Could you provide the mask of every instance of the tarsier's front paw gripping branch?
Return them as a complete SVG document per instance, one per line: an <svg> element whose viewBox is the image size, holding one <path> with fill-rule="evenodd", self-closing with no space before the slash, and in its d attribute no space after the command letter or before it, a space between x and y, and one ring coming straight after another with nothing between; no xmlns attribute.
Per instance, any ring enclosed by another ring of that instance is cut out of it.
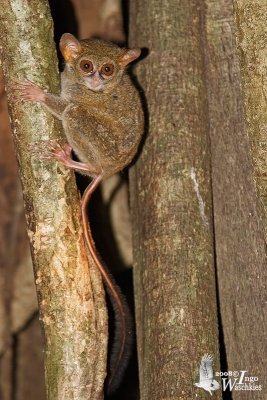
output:
<svg viewBox="0 0 267 400"><path fill-rule="evenodd" d="M43 103L45 102L45 94L44 90L39 87L39 86L32 82L27 80L28 81L22 82L13 82L12 87L12 89L18 93L14 95L14 98L18 98L23 100L26 101L31 101Z"/></svg>
<svg viewBox="0 0 267 400"><path fill-rule="evenodd" d="M22 83L14 82L13 87L16 96L25 101L32 101L41 103L54 115L62 121L68 144L64 145L57 141L49 142L42 159L55 159L68 167L87 174L93 178L82 198L82 220L86 242L93 259L101 274L111 298L115 313L118 330L115 334L115 345L111 357L111 370L108 380L108 391L112 392L118 386L129 357L129 352L128 348L131 341L131 329L128 308L118 288L98 257L92 237L87 215L87 205L92 195L103 179L121 170L131 162L136 153L143 131L144 122L140 98L138 93L126 72L126 66L140 56L140 49L122 49L113 44L97 40L86 40L78 41L72 34L64 34L60 41L60 48L65 61L65 68L61 76L61 94L57 96L47 93L34 83L29 81ZM71 157L72 149L78 157L80 162L74 161Z"/></svg>

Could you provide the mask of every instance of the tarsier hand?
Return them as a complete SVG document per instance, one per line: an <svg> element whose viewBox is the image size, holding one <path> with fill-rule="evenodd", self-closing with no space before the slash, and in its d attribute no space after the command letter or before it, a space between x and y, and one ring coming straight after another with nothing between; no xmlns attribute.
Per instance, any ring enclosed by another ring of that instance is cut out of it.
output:
<svg viewBox="0 0 267 400"><path fill-rule="evenodd" d="M68 144L62 144L62 140L49 140L45 142L45 147L38 156L42 160L56 159L66 166L72 163L71 153L73 148ZM44 91L36 84L28 80L23 83L19 82L15 82L12 84L12 88L15 92L15 99L21 99L25 101L31 101L43 103L45 100L46 95ZM40 152L40 144L33 144L31 149Z"/></svg>
<svg viewBox="0 0 267 400"><path fill-rule="evenodd" d="M15 92L15 96L13 97L21 99L25 101L30 101L41 102L39 103L45 102L45 99L46 95L44 91L39 86L32 82L27 80L23 83L17 82L13 82L12 87L12 88Z"/></svg>

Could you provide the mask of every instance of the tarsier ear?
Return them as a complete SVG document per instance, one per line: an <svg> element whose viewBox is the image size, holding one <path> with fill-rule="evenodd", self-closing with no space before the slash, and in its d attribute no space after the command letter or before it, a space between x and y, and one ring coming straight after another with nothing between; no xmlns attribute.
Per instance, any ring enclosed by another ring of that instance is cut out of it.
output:
<svg viewBox="0 0 267 400"><path fill-rule="evenodd" d="M69 62L76 58L81 50L81 45L79 41L71 34L70 33L66 33L64 34L63 34L60 40L59 46L62 54L66 62Z"/></svg>
<svg viewBox="0 0 267 400"><path fill-rule="evenodd" d="M135 49L127 49L122 55L118 63L121 67L125 67L130 63L139 57L141 53L141 49L137 48Z"/></svg>

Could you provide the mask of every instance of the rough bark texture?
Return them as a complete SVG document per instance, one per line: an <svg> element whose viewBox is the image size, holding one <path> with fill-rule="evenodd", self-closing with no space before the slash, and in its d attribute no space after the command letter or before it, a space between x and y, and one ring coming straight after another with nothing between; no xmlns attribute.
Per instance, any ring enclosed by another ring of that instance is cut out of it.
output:
<svg viewBox="0 0 267 400"><path fill-rule="evenodd" d="M203 389L195 388L192 382L198 382L200 358L207 352L213 354L215 361L215 370L219 370L218 334L216 310L215 275L213 257L213 239L211 209L210 164L210 152L208 136L208 124L201 25L202 1L173 1L164 2L157 0L131 1L130 46L148 47L149 55L137 68L137 76L146 94L149 117L149 131L139 158L131 174L131 184L136 312L141 398L145 400L162 399L204 399L207 395ZM214 398L221 398L221 392L217 391Z"/></svg>
<svg viewBox="0 0 267 400"><path fill-rule="evenodd" d="M266 0L233 0L236 21L240 63L241 67L242 80L244 91L246 120L252 147L252 152L255 169L255 177L260 198L262 202L265 213L264 218L266 236L267 234L267 222L266 218L267 210L267 165L266 161L267 157L267 80L266 57L266 32L267 4Z"/></svg>
<svg viewBox="0 0 267 400"><path fill-rule="evenodd" d="M266 385L266 373L265 368L267 356L266 335L267 318L265 297L267 272L264 233L264 228L260 215L260 209L253 177L254 170L252 163L249 139L246 131L240 77L240 73L235 36L235 28L233 16L233 5L231 0L206 0L207 58L207 83L209 90L209 106L212 160L212 177L218 282L221 319L225 349L226 361L225 368L231 371L246 369L250 375L259 377L259 384ZM233 399L265 399L266 389L262 392L233 391L232 395Z"/></svg>
<svg viewBox="0 0 267 400"><path fill-rule="evenodd" d="M29 3L5 0L0 10L1 25L0 31L3 42L1 47L5 77L18 160L20 168L29 234L34 265L39 305L46 341L45 362L47 394L49 400L62 399L66 400L97 399L102 398L106 364L107 322L103 288L100 277L87 255L81 229L79 201L75 185L74 175L53 161L39 161L38 151L31 151L31 144L37 142L39 147L44 145L45 140L61 137L61 128L58 122L38 105L18 103L12 96L10 84L12 80L33 80L54 93L58 91L58 75L56 69L56 61L55 50L52 38L52 22L46 1L33 1Z"/></svg>
<svg viewBox="0 0 267 400"><path fill-rule="evenodd" d="M18 172L7 109L7 105L2 74L0 70L0 90L1 94L0 103L0 172L1 176L0 183L0 321L0 396L1 400L13 400L16 392L16 380L14 376L14 365L17 361L16 343L18 331L22 331L37 309L37 303L29 245L29 241L26 232L25 216L22 199L21 188L18 176ZM43 366L36 366L35 371L40 377L38 386L40 400L42 397L42 390L41 383L44 373ZM32 351L37 351L39 344L31 340ZM36 324L34 329L41 330ZM40 357L43 354L39 349Z"/></svg>

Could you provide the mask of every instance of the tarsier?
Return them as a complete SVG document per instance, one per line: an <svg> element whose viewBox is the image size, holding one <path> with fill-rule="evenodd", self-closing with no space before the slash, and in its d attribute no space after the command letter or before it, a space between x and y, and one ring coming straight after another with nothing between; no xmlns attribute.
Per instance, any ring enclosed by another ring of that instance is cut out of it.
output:
<svg viewBox="0 0 267 400"><path fill-rule="evenodd" d="M86 211L88 202L95 190L103 180L121 170L131 162L137 151L143 131L144 119L139 94L126 72L126 66L140 56L140 49L123 49L113 44L98 40L90 39L78 41L73 35L66 33L60 39L60 49L65 61L65 67L61 75L61 91L60 96L49 94L32 82L18 83L14 86L18 96L25 101L33 101L41 103L55 116L62 121L68 144L64 145L50 146L50 157L56 159L68 167L86 174L93 178L84 193L81 201L83 229L87 245L96 265L101 273L113 301L119 324L119 335L116 354L112 354L111 361L113 365L108 382L108 392L113 391L118 384L122 374L120 370L121 364L125 364L125 358L129 329L124 302L118 289L103 265L97 254L90 230ZM74 161L71 157L72 149L81 162Z"/></svg>

